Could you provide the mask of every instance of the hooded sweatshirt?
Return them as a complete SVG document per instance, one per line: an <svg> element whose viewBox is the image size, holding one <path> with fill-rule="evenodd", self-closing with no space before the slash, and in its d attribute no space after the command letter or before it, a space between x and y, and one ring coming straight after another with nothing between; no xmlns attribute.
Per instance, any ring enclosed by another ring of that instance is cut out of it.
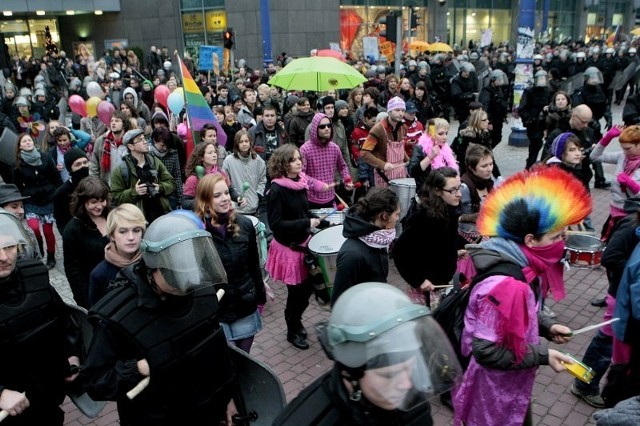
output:
<svg viewBox="0 0 640 426"><path fill-rule="evenodd" d="M377 226L356 215L347 215L343 223L343 236L347 239L339 250L337 261L337 268L332 296L332 304L337 300L338 296L348 289L358 284L368 282L386 282L389 269L387 248L376 248L368 245L359 238L380 230Z"/></svg>
<svg viewBox="0 0 640 426"><path fill-rule="evenodd" d="M325 118L329 119L325 114L317 113L312 120L310 130L310 139L301 146L300 151L303 161L302 171L314 179L319 180L325 183L330 183L334 182L336 172L339 172L344 182L351 182L351 178L348 167L338 146L332 142L333 136L333 128L328 142L322 143L318 137L318 124ZM317 204L323 204L331 202L335 199L335 190L331 188L325 191L319 191L310 188L308 191L308 200Z"/></svg>

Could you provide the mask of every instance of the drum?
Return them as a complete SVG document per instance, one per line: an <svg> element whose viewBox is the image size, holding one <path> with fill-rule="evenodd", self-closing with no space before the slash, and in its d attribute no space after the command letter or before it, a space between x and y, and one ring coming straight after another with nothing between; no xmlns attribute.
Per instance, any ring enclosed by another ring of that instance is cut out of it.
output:
<svg viewBox="0 0 640 426"><path fill-rule="evenodd" d="M590 234L580 233L571 233L567 235L565 243L566 249L566 260L573 266L580 268L592 268L600 265L602 256L604 249L604 245L600 239Z"/></svg>
<svg viewBox="0 0 640 426"><path fill-rule="evenodd" d="M411 204L411 200L415 197L416 193L416 186L415 179L411 178L404 178L400 179L394 179L389 182L390 187L397 195L399 199L400 205L400 213L399 220L402 220L406 214Z"/></svg>
<svg viewBox="0 0 640 426"><path fill-rule="evenodd" d="M589 384L595 375L594 370L584 364L568 353L563 354L567 356L572 359L573 364L567 364L563 363L563 365L571 375L584 382Z"/></svg>
<svg viewBox="0 0 640 426"><path fill-rule="evenodd" d="M309 212L318 217L322 217L329 214L326 218L326 220L335 225L339 225L343 223L346 214L346 210L339 211L335 209L331 208L323 208L319 209L313 209Z"/></svg>
<svg viewBox="0 0 640 426"><path fill-rule="evenodd" d="M257 217L250 215L242 215L249 219L250 219L255 229L258 252L260 263L261 268L265 268L264 267L266 263L267 251L267 247L265 233L265 227L263 223L259 221Z"/></svg>
<svg viewBox="0 0 640 426"><path fill-rule="evenodd" d="M337 266L337 256L341 247L346 240L342 235L343 225L338 225L323 230L314 235L309 241L308 246L309 251L317 257L321 268L326 286L331 291L334 282Z"/></svg>

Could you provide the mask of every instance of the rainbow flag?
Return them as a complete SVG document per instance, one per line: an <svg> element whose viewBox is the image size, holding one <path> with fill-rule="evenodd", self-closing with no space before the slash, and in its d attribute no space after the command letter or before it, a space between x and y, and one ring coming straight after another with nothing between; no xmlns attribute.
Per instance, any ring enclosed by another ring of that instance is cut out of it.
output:
<svg viewBox="0 0 640 426"><path fill-rule="evenodd" d="M619 41L620 37L620 27L621 26L617 25L616 30L607 38L606 42L607 46L612 47L613 47L615 43Z"/></svg>
<svg viewBox="0 0 640 426"><path fill-rule="evenodd" d="M186 111L190 121L191 130L199 132L206 123L213 124L217 129L217 140L220 146L225 146L227 141L227 136L217 120L212 110L207 103L198 86L190 74L182 60L178 57L179 62L182 75L183 87Z"/></svg>

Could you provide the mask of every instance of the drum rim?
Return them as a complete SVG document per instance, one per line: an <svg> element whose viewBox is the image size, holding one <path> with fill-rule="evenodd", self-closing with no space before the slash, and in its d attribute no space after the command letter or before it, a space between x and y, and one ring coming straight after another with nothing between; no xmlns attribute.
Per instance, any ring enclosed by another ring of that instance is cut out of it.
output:
<svg viewBox="0 0 640 426"><path fill-rule="evenodd" d="M342 234L341 230L338 235L342 238L342 242L338 248L333 252L320 252L313 250L311 246L314 239L324 232L331 230L333 232L337 232L337 228L344 228L344 224L338 224L340 225L335 225L321 230L311 237L308 242L307 247L310 252L318 256L326 256L337 255L337 254L344 243L347 239ZM324 234L327 235L329 234Z"/></svg>

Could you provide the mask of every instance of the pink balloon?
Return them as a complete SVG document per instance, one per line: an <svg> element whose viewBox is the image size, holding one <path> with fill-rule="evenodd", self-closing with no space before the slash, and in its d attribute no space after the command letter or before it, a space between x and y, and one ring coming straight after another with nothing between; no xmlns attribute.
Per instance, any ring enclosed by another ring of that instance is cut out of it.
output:
<svg viewBox="0 0 640 426"><path fill-rule="evenodd" d="M166 85L158 85L154 90L154 94L156 101L166 108L168 108L168 101L167 101L170 94L170 91Z"/></svg>
<svg viewBox="0 0 640 426"><path fill-rule="evenodd" d="M112 113L116 110L114 105L107 101L102 100L99 104L97 108L97 115L101 122L103 122L107 127L110 125L111 117Z"/></svg>
<svg viewBox="0 0 640 426"><path fill-rule="evenodd" d="M71 111L85 118L87 114L86 107L86 102L81 96L77 95L72 95L69 99L68 103Z"/></svg>

